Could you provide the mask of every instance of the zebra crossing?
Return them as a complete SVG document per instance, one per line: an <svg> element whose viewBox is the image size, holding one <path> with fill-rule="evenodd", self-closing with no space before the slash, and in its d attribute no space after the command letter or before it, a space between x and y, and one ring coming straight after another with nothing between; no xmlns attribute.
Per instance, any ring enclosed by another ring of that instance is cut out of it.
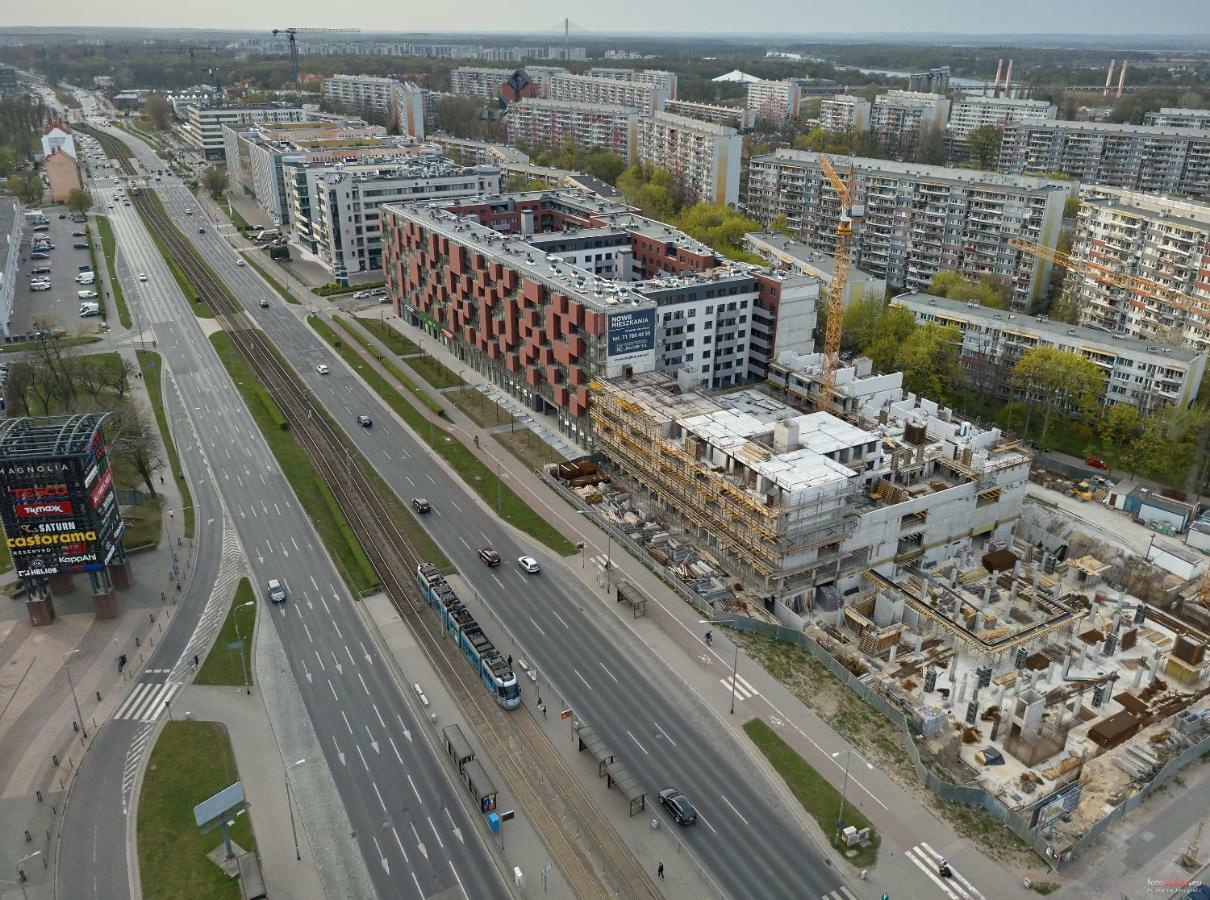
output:
<svg viewBox="0 0 1210 900"><path fill-rule="evenodd" d="M134 784L141 766L141 759L148 742L153 732L153 724L145 723L140 725L128 750L123 769L122 788L121 794L123 816L128 812L128 800L133 790Z"/></svg>
<svg viewBox="0 0 1210 900"><path fill-rule="evenodd" d="M859 900L846 886L842 885L836 889L820 895L820 900Z"/></svg>
<svg viewBox="0 0 1210 900"><path fill-rule="evenodd" d="M979 891L950 864L952 877L944 878L939 873L939 864L943 857L925 841L907 850L905 855L915 865L951 900L985 900L984 895Z"/></svg>
<svg viewBox="0 0 1210 900"><path fill-rule="evenodd" d="M736 675L734 688L736 697L742 700L747 700L759 695L759 691L752 685L741 675ZM721 679L720 682L729 694L732 689L732 675L726 677Z"/></svg>
<svg viewBox="0 0 1210 900"><path fill-rule="evenodd" d="M128 720L146 723L155 723L182 685L178 683L166 682L157 683L141 681L135 684L132 690L114 714L114 720Z"/></svg>

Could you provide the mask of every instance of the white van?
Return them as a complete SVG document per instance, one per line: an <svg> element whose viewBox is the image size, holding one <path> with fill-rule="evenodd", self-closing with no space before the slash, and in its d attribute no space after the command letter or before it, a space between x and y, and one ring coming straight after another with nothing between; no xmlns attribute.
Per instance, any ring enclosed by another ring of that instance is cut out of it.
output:
<svg viewBox="0 0 1210 900"><path fill-rule="evenodd" d="M79 314L81 318L91 317L95 317L99 316L99 307L97 303L82 303L80 307L80 312Z"/></svg>
<svg viewBox="0 0 1210 900"><path fill-rule="evenodd" d="M83 285L92 285L95 281L95 272L84 272L77 275L75 279L76 283Z"/></svg>
<svg viewBox="0 0 1210 900"><path fill-rule="evenodd" d="M85 301L90 300L95 300L98 296L97 291L87 290L81 290L77 292L79 300Z"/></svg>

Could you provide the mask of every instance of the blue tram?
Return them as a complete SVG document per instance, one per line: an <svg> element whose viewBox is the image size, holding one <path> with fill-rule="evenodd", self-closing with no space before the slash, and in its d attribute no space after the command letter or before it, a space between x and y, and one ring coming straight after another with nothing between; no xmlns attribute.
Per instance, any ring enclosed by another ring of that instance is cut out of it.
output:
<svg viewBox="0 0 1210 900"><path fill-rule="evenodd" d="M520 692L519 685L510 665L487 637L437 568L433 563L421 563L417 568L416 577L421 594L433 609L441 622L443 629L453 636L471 665L478 671L487 690L493 694L500 705L507 709L513 709L520 705Z"/></svg>

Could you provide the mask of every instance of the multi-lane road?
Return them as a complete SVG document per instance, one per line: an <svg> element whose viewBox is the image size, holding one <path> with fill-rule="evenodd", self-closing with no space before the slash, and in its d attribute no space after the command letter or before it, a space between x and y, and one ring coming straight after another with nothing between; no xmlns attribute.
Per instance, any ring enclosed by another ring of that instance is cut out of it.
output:
<svg viewBox="0 0 1210 900"><path fill-rule="evenodd" d="M430 456L423 444L392 417L367 387L347 371L302 319L302 307L289 307L248 268L238 266L232 248L210 228L198 235L194 198L176 179L156 186L169 214L194 241L201 254L227 284L388 483L402 497L424 494L435 508L425 521L435 540L475 590L492 605L531 660L567 701L593 724L650 794L672 784L691 795L702 814L700 826L683 832L683 838L725 893L734 896L821 897L842 883L799 820L757 770L746 753L670 669L616 629L582 582L562 563L494 519L467 487ZM227 417L226 402L216 408L214 396L230 397L230 385L211 370L189 374L201 414L209 405L206 433L214 428L224 438L211 455L232 454L221 474L240 482L231 509L258 519L248 546L259 575L275 574L269 561L285 562L294 588L300 587L290 539L311 528L295 520L286 526L256 497L289 494L279 480L258 484L258 471L241 458L248 443L262 452L260 439L243 431L227 435L234 421L247 421L243 414ZM339 603L313 619L295 603L301 615L282 617L283 639L306 652L316 643L345 645L346 619L335 616ZM305 671L295 672L311 696L316 727L328 724L337 745L357 740L358 728L343 737L339 711L346 699L336 692L320 701L323 676L314 666ZM512 566L490 571L476 557L481 544L491 544L510 562L525 552L537 556L545 567L541 577L526 577ZM360 778L349 802L373 814L374 798ZM164 165L145 144L118 135L132 145L145 168ZM330 573L310 599L330 598L336 575ZM374 429L357 428L356 415L374 413ZM314 367L322 362L332 367L332 375L318 375ZM348 754L342 745L346 761L332 766L337 777L346 769ZM362 846L370 863L380 848ZM131 228L121 216L120 241ZM155 313L158 321L171 313L166 309ZM190 322L180 330L197 332ZM314 625L306 635L293 633Z"/></svg>

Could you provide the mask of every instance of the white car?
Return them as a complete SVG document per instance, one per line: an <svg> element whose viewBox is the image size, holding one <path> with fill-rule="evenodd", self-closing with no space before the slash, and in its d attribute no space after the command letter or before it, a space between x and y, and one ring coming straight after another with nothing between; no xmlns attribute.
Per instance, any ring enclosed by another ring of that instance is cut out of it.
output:
<svg viewBox="0 0 1210 900"><path fill-rule="evenodd" d="M531 556L521 556L517 561L519 566L526 572L532 574L536 574L540 572L540 567L538 561Z"/></svg>
<svg viewBox="0 0 1210 900"><path fill-rule="evenodd" d="M146 273L139 273L138 278L139 282L145 282L148 280Z"/></svg>
<svg viewBox="0 0 1210 900"><path fill-rule="evenodd" d="M352 299L364 299L370 297L370 293L367 289L362 291L358 291L352 294Z"/></svg>
<svg viewBox="0 0 1210 900"><path fill-rule="evenodd" d="M326 375L330 373L330 368L325 364L317 364L315 368L317 373L322 375Z"/></svg>
<svg viewBox="0 0 1210 900"><path fill-rule="evenodd" d="M284 602L287 598L286 590L278 579L269 579L267 585L267 592L270 600L274 603L279 603Z"/></svg>
<svg viewBox="0 0 1210 900"><path fill-rule="evenodd" d="M237 258L236 263L236 265L240 267L244 267L245 266L245 262L243 258Z"/></svg>
<svg viewBox="0 0 1210 900"><path fill-rule="evenodd" d="M30 283L30 289L33 291L42 291L49 290L53 287L49 281L36 281Z"/></svg>

